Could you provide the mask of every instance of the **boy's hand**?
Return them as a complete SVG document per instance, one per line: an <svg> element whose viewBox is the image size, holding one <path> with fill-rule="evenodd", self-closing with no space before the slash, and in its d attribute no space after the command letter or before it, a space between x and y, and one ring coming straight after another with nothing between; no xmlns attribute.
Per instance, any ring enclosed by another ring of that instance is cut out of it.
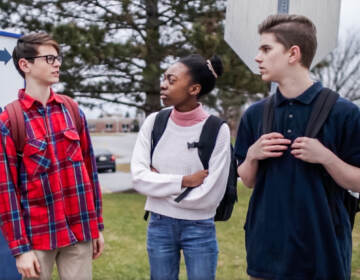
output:
<svg viewBox="0 0 360 280"><path fill-rule="evenodd" d="M182 187L196 187L202 184L204 180L208 175L208 170L202 170L193 174L185 176L183 176L182 183Z"/></svg>
<svg viewBox="0 0 360 280"><path fill-rule="evenodd" d="M297 137L291 146L291 153L297 158L302 160L306 162L313 163L325 164L331 160L331 151L324 146L318 139L306 137Z"/></svg>
<svg viewBox="0 0 360 280"><path fill-rule="evenodd" d="M264 134L249 148L247 156L248 156L250 160L263 160L269 158L282 156L284 151L286 151L291 143L290 139L285 139L283 135L276 132L271 132L273 133Z"/></svg>
<svg viewBox="0 0 360 280"><path fill-rule="evenodd" d="M34 252L33 251L29 251L29 252L24 253L15 257L16 261L16 266L18 270L18 271L23 277L24 278L39 278L40 276L40 265L38 260Z"/></svg>
<svg viewBox="0 0 360 280"><path fill-rule="evenodd" d="M93 246L93 259L95 259L99 257L102 253L104 249L104 238L102 232L99 232L99 236L98 239L94 239L92 240Z"/></svg>

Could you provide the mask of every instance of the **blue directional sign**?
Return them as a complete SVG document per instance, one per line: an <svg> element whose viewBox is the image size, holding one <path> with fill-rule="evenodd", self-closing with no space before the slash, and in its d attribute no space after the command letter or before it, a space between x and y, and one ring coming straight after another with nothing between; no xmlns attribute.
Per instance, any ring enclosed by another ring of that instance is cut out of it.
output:
<svg viewBox="0 0 360 280"><path fill-rule="evenodd" d="M16 47L17 39L22 35L8 32L0 31L0 108L4 108L5 105L11 102L17 98L18 92L19 89L24 87L24 80L17 71L12 60L12 53L15 46ZM1 280L1 274L0 277Z"/></svg>
<svg viewBox="0 0 360 280"><path fill-rule="evenodd" d="M16 44L17 39L22 35L1 31L0 32L0 101L0 107L4 107L8 103L17 98L17 93L20 88L24 86L24 82L21 76L17 72L15 67L13 63L9 63L12 58L11 54ZM1 231L0 232L0 279L18 280L21 279L21 275L17 271L14 258L11 254L7 243Z"/></svg>
<svg viewBox="0 0 360 280"><path fill-rule="evenodd" d="M3 49L5 50L0 50L0 62L3 61L6 65L9 62L12 57L6 48Z"/></svg>

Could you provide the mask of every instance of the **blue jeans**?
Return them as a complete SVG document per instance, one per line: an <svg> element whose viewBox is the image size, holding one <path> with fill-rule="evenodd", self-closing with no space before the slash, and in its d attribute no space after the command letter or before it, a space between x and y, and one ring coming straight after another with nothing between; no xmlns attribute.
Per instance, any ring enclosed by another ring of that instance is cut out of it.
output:
<svg viewBox="0 0 360 280"><path fill-rule="evenodd" d="M185 220L172 218L154 213L151 213L147 234L147 248L150 266L151 280L177 280L179 272L180 250L183 250L187 273L188 280L214 280L216 275L218 248L214 220L213 218L202 220Z"/></svg>

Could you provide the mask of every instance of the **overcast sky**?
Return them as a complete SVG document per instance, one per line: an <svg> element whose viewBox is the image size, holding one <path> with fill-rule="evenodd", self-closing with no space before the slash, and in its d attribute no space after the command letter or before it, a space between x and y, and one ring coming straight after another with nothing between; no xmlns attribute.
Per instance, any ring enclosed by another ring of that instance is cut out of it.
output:
<svg viewBox="0 0 360 280"><path fill-rule="evenodd" d="M345 32L351 31L354 29L356 29L360 31L360 0L342 0L341 6L340 19L340 36L341 36L347 33Z"/></svg>

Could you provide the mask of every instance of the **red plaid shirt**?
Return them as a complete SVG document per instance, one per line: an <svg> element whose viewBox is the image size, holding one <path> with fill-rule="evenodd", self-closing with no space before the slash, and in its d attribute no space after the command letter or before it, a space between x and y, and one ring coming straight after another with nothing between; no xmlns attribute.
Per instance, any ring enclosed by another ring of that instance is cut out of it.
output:
<svg viewBox="0 0 360 280"><path fill-rule="evenodd" d="M24 112L26 132L26 138L23 154L23 158L19 167L15 146L10 134L8 114L5 110L0 116L0 131L1 135L0 154L0 224L5 237L14 256L33 249L40 250L49 250L70 245L80 241L86 241L98 238L99 230L103 229L101 194L93 151L84 114L80 111L83 128L79 134L69 112L60 97L52 91L46 107L25 93L23 88L19 93L19 99Z"/></svg>

